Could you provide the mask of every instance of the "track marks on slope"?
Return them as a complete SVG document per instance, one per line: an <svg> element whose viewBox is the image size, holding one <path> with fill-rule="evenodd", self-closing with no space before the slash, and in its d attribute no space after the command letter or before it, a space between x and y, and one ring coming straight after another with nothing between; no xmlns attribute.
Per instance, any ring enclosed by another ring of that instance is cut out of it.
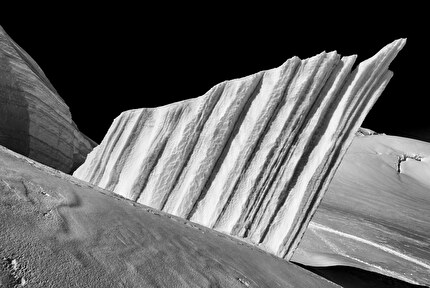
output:
<svg viewBox="0 0 430 288"><path fill-rule="evenodd" d="M430 264L417 259L390 248L368 240L361 238L357 236L339 231L311 221L309 228L311 229L322 230L329 233L335 234L341 237L347 238L373 247L395 256L423 267L430 270Z"/></svg>

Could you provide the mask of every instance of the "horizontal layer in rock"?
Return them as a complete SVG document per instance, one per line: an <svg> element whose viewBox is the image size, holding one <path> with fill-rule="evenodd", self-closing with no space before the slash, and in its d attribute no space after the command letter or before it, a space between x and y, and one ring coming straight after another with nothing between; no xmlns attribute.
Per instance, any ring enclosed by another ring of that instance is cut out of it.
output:
<svg viewBox="0 0 430 288"><path fill-rule="evenodd" d="M0 144L8 148L42 163L68 173L83 163L87 155L96 144L80 132L72 120L69 108L58 94L43 72L33 59L8 36L0 26Z"/></svg>

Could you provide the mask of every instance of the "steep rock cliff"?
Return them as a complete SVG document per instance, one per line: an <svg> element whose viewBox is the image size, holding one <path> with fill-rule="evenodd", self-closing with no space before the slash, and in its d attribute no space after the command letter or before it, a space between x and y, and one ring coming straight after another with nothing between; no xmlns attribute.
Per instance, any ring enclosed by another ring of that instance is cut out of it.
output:
<svg viewBox="0 0 430 288"><path fill-rule="evenodd" d="M33 59L8 36L0 26L0 144L10 149L35 160L65 172L69 172L83 163L87 155L96 144L80 132L71 118L71 114L68 107L56 91L43 72Z"/></svg>
<svg viewBox="0 0 430 288"><path fill-rule="evenodd" d="M325 53L303 60L293 57L277 68L218 84L201 97L153 109L138 109L124 112L114 121L102 143L90 153L85 163L74 173L76 177L114 191L122 196L235 236L245 238L278 256L290 259L353 137L373 104L385 88L392 75L388 68L390 63L405 44L405 39L400 39L386 46L373 57L361 63L352 71L356 56L342 57L335 52Z"/></svg>

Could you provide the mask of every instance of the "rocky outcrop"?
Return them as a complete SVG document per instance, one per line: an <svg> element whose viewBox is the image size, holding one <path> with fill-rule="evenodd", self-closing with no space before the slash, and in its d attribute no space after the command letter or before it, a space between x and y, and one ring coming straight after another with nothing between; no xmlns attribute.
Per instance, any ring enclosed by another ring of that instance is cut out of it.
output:
<svg viewBox="0 0 430 288"><path fill-rule="evenodd" d="M68 107L56 91L36 62L7 35L5 31L0 27L0 144L10 149L35 160L65 172L70 172L83 163L87 155L96 144L80 132L73 121Z"/></svg>
<svg viewBox="0 0 430 288"><path fill-rule="evenodd" d="M85 163L75 171L74 176L111 190L133 200L235 236L243 237L278 256L290 259L352 139L373 104L384 89L393 73L387 68L406 42L403 38L388 45L373 57L361 63L352 71L356 56L342 57L335 52L325 53L303 60L293 57L277 68L217 85L201 97L153 109L138 109L125 112L115 119L102 143L90 153Z"/></svg>
<svg viewBox="0 0 430 288"><path fill-rule="evenodd" d="M356 136L367 136L374 135L378 135L381 133L378 133L370 129L360 127L356 133Z"/></svg>

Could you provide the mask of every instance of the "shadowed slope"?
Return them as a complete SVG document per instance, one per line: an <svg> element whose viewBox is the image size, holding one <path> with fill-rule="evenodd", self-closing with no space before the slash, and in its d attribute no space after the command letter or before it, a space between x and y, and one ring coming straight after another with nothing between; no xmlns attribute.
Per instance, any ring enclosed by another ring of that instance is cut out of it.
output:
<svg viewBox="0 0 430 288"><path fill-rule="evenodd" d="M171 215L152 209L91 185L11 152L0 146L0 244L0 286L13 287L58 287L246 287L337 287L328 281L294 264L289 263L237 239Z"/></svg>
<svg viewBox="0 0 430 288"><path fill-rule="evenodd" d="M68 106L63 101L36 62L6 34L0 26L0 144L21 154L27 156L40 162L65 172L70 172L84 162L86 156L96 144L84 135L80 133L72 119Z"/></svg>

